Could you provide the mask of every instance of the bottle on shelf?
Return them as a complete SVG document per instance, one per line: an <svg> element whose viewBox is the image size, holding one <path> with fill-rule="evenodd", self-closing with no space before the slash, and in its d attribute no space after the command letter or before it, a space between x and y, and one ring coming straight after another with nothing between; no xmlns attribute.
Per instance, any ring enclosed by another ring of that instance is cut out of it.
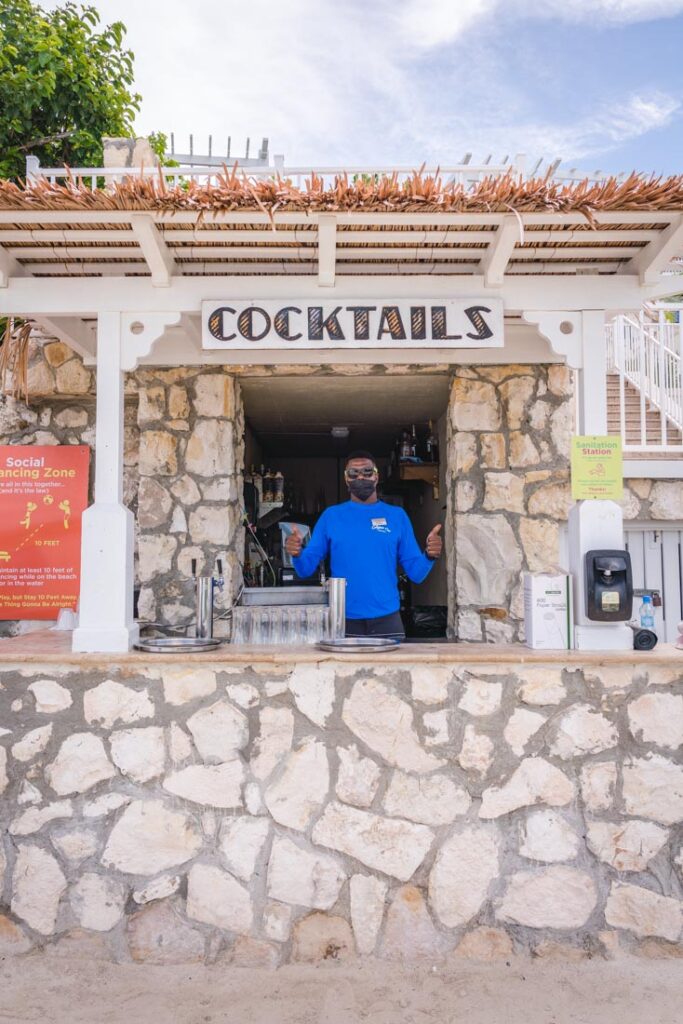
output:
<svg viewBox="0 0 683 1024"><path fill-rule="evenodd" d="M414 422L411 427L410 448L410 454L412 458L417 457L418 451L418 443L416 429Z"/></svg>
<svg viewBox="0 0 683 1024"><path fill-rule="evenodd" d="M401 461L408 460L411 456L411 439L409 431L404 428L402 432L399 447L399 460Z"/></svg>
<svg viewBox="0 0 683 1024"><path fill-rule="evenodd" d="M273 475L270 469L267 469L263 479L263 502L273 502Z"/></svg>
<svg viewBox="0 0 683 1024"><path fill-rule="evenodd" d="M259 504L263 503L263 474L259 472L256 472L252 463L251 472L252 480L258 495Z"/></svg>
<svg viewBox="0 0 683 1024"><path fill-rule="evenodd" d="M439 463L439 449L438 440L434 432L432 421L429 419L428 424L429 431L426 441L426 461L432 463Z"/></svg>
<svg viewBox="0 0 683 1024"><path fill-rule="evenodd" d="M278 469L273 476L273 501L279 503L283 503L284 499L285 481L283 473Z"/></svg>
<svg viewBox="0 0 683 1024"><path fill-rule="evenodd" d="M654 610L651 594L644 594L642 600L639 611L640 625L642 629L646 629L653 630L655 625Z"/></svg>

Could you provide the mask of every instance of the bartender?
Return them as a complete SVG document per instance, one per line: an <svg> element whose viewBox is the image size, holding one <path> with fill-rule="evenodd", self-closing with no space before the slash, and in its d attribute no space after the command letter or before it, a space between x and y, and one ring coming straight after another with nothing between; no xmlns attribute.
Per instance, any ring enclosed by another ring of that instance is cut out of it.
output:
<svg viewBox="0 0 683 1024"><path fill-rule="evenodd" d="M410 520L404 510L379 500L377 495L378 471L373 455L365 451L356 451L347 458L345 465L345 481L350 493L349 501L327 508L320 517L304 550L301 534L295 526L285 542L286 551L291 555L295 571L300 578L308 578L329 552L331 560L331 576L346 578L346 635L402 639L405 635L400 613L397 564L415 584L423 582L442 550L441 525L436 525L427 536L424 553L419 549Z"/></svg>

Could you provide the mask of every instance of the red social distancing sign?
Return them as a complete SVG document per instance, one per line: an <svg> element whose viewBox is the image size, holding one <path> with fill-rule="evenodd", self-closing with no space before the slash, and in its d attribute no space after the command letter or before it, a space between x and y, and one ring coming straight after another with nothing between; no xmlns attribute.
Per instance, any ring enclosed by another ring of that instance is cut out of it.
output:
<svg viewBox="0 0 683 1024"><path fill-rule="evenodd" d="M81 516L88 503L89 446L0 446L0 619L56 619L60 608L76 608L79 594L81 550Z"/></svg>

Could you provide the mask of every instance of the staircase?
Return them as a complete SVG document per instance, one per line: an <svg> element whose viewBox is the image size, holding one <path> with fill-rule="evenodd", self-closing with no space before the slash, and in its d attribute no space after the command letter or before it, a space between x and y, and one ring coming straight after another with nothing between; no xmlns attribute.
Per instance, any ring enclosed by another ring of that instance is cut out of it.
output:
<svg viewBox="0 0 683 1024"><path fill-rule="evenodd" d="M607 407L608 433L622 436L624 455L630 459L683 459L683 325L682 321L671 322L660 312L657 320L645 309L637 317L626 314L619 315L606 325L607 345Z"/></svg>
<svg viewBox="0 0 683 1024"><path fill-rule="evenodd" d="M627 380L624 380L624 391L625 433L624 442L627 447L637 447L642 445L641 428L641 399L639 390ZM608 434L615 435L621 434L620 394L619 373L607 373L607 412ZM645 444L654 446L662 444L661 414L646 398L645 403ZM680 431L668 420L667 425L667 444L673 446L681 446L679 457L683 458L683 437ZM678 456L669 451L628 451L628 458L649 458L668 459Z"/></svg>

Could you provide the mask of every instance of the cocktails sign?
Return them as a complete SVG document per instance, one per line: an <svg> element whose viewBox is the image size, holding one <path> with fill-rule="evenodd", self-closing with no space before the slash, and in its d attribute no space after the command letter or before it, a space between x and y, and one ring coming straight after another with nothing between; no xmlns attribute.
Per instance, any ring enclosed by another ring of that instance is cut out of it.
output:
<svg viewBox="0 0 683 1024"><path fill-rule="evenodd" d="M503 346L503 307L501 299L426 299L339 300L325 303L315 299L204 302L202 309L202 341L204 349L274 349L300 350L326 348L371 348L375 349L423 347L442 348L494 348Z"/></svg>
<svg viewBox="0 0 683 1024"><path fill-rule="evenodd" d="M90 448L84 445L66 446L0 446L0 506L2 510L0 521L0 619L22 619L45 620L56 619L61 608L75 608L78 601L81 553L81 515L87 504Z"/></svg>

